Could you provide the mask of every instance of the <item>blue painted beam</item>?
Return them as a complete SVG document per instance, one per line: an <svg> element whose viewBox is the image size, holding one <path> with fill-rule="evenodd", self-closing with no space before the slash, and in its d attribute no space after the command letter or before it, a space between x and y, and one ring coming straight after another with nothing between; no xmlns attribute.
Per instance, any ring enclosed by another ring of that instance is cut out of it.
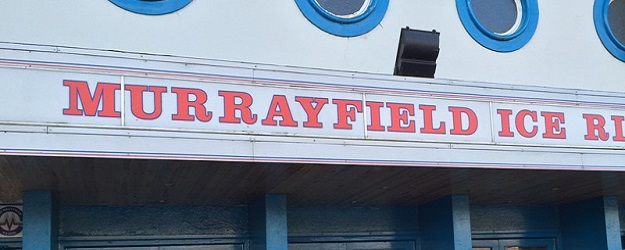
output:
<svg viewBox="0 0 625 250"><path fill-rule="evenodd" d="M601 197L562 206L560 211L561 223L562 241L563 249L568 250L584 250L588 249L597 250L622 250L620 235L620 227L618 205L618 200L613 197Z"/></svg>
<svg viewBox="0 0 625 250"><path fill-rule="evenodd" d="M58 210L55 201L51 192L45 191L28 191L23 193L23 250L54 250L58 249Z"/></svg>
<svg viewBox="0 0 625 250"><path fill-rule="evenodd" d="M460 195L456 195L439 199L428 204L423 205L419 207L419 231L421 238L421 250L472 250L471 237L470 209L468 196Z"/></svg>
<svg viewBox="0 0 625 250"><path fill-rule="evenodd" d="M286 195L276 194L268 194L252 203L249 207L248 216L250 236L250 250L288 250L287 208L287 202Z"/></svg>

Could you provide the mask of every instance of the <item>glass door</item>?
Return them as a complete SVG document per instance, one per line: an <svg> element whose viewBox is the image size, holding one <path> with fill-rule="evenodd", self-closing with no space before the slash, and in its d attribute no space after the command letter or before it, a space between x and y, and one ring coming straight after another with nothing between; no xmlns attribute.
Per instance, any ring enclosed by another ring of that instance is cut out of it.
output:
<svg viewBox="0 0 625 250"><path fill-rule="evenodd" d="M348 242L326 243L289 243L289 250L415 250L415 243L412 241L382 241L380 242Z"/></svg>
<svg viewBox="0 0 625 250"><path fill-rule="evenodd" d="M493 239L491 240L473 240L473 246L472 250L555 250L555 244L553 239Z"/></svg>

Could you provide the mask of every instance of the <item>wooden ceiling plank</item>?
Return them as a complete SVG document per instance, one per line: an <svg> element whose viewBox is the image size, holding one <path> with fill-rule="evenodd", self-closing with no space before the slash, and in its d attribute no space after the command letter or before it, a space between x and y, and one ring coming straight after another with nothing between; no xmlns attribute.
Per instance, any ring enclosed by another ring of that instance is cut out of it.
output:
<svg viewBox="0 0 625 250"><path fill-rule="evenodd" d="M5 156L0 156L0 203L14 203L20 201L22 196L22 187L18 177L12 169L12 167L7 160Z"/></svg>

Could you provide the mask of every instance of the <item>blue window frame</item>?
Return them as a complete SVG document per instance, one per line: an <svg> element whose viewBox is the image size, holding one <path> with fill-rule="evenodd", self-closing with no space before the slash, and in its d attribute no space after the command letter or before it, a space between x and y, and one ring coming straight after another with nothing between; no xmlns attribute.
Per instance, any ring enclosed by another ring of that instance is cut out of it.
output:
<svg viewBox="0 0 625 250"><path fill-rule="evenodd" d="M135 13L149 15L161 15L171 13L179 10L189 4L193 0L108 0L118 6L124 9Z"/></svg>
<svg viewBox="0 0 625 250"><path fill-rule="evenodd" d="M347 0L355 3L351 4L338 4L327 1L319 0L295 0L300 10L307 19L321 30L334 35L344 37L353 37L365 34L375 28L382 20L388 8L389 0ZM355 7L355 4L361 5Z"/></svg>
<svg viewBox="0 0 625 250"><path fill-rule="evenodd" d="M536 0L498 0L501 4L495 4L491 1L463 0L456 0L456 6L461 21L465 29L474 40L484 47L497 52L510 52L515 51L521 48L529 42L535 33L538 24L539 14L538 5ZM492 6L499 6L513 9L499 10ZM513 15L513 20L508 20L510 15Z"/></svg>
<svg viewBox="0 0 625 250"><path fill-rule="evenodd" d="M622 2L607 0L596 0L594 4L594 22L597 33L601 41L606 49L615 57L620 60L625 62L625 42L619 39L613 29L613 27L617 27L617 25L624 25L622 24L610 24L610 17L609 13L610 9L615 7L610 4L622 4Z"/></svg>

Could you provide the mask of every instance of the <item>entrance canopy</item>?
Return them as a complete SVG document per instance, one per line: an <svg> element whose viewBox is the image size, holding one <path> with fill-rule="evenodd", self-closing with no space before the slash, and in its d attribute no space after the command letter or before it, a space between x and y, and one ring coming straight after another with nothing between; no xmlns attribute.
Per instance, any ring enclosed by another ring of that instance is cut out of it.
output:
<svg viewBox="0 0 625 250"><path fill-rule="evenodd" d="M469 195L472 204L497 205L559 205L600 196L616 196L625 201L625 173L615 172L540 170L510 170L371 166L229 162L158 160L134 160L90 158L14 156L1 156L0 161L0 182L5 183L0 190L0 202L15 202L21 200L22 191L35 190L50 190L56 193L60 203L67 205L197 205L220 206L245 206L250 200L268 193L287 194L289 206L301 207L314 206L414 206L455 194Z"/></svg>

